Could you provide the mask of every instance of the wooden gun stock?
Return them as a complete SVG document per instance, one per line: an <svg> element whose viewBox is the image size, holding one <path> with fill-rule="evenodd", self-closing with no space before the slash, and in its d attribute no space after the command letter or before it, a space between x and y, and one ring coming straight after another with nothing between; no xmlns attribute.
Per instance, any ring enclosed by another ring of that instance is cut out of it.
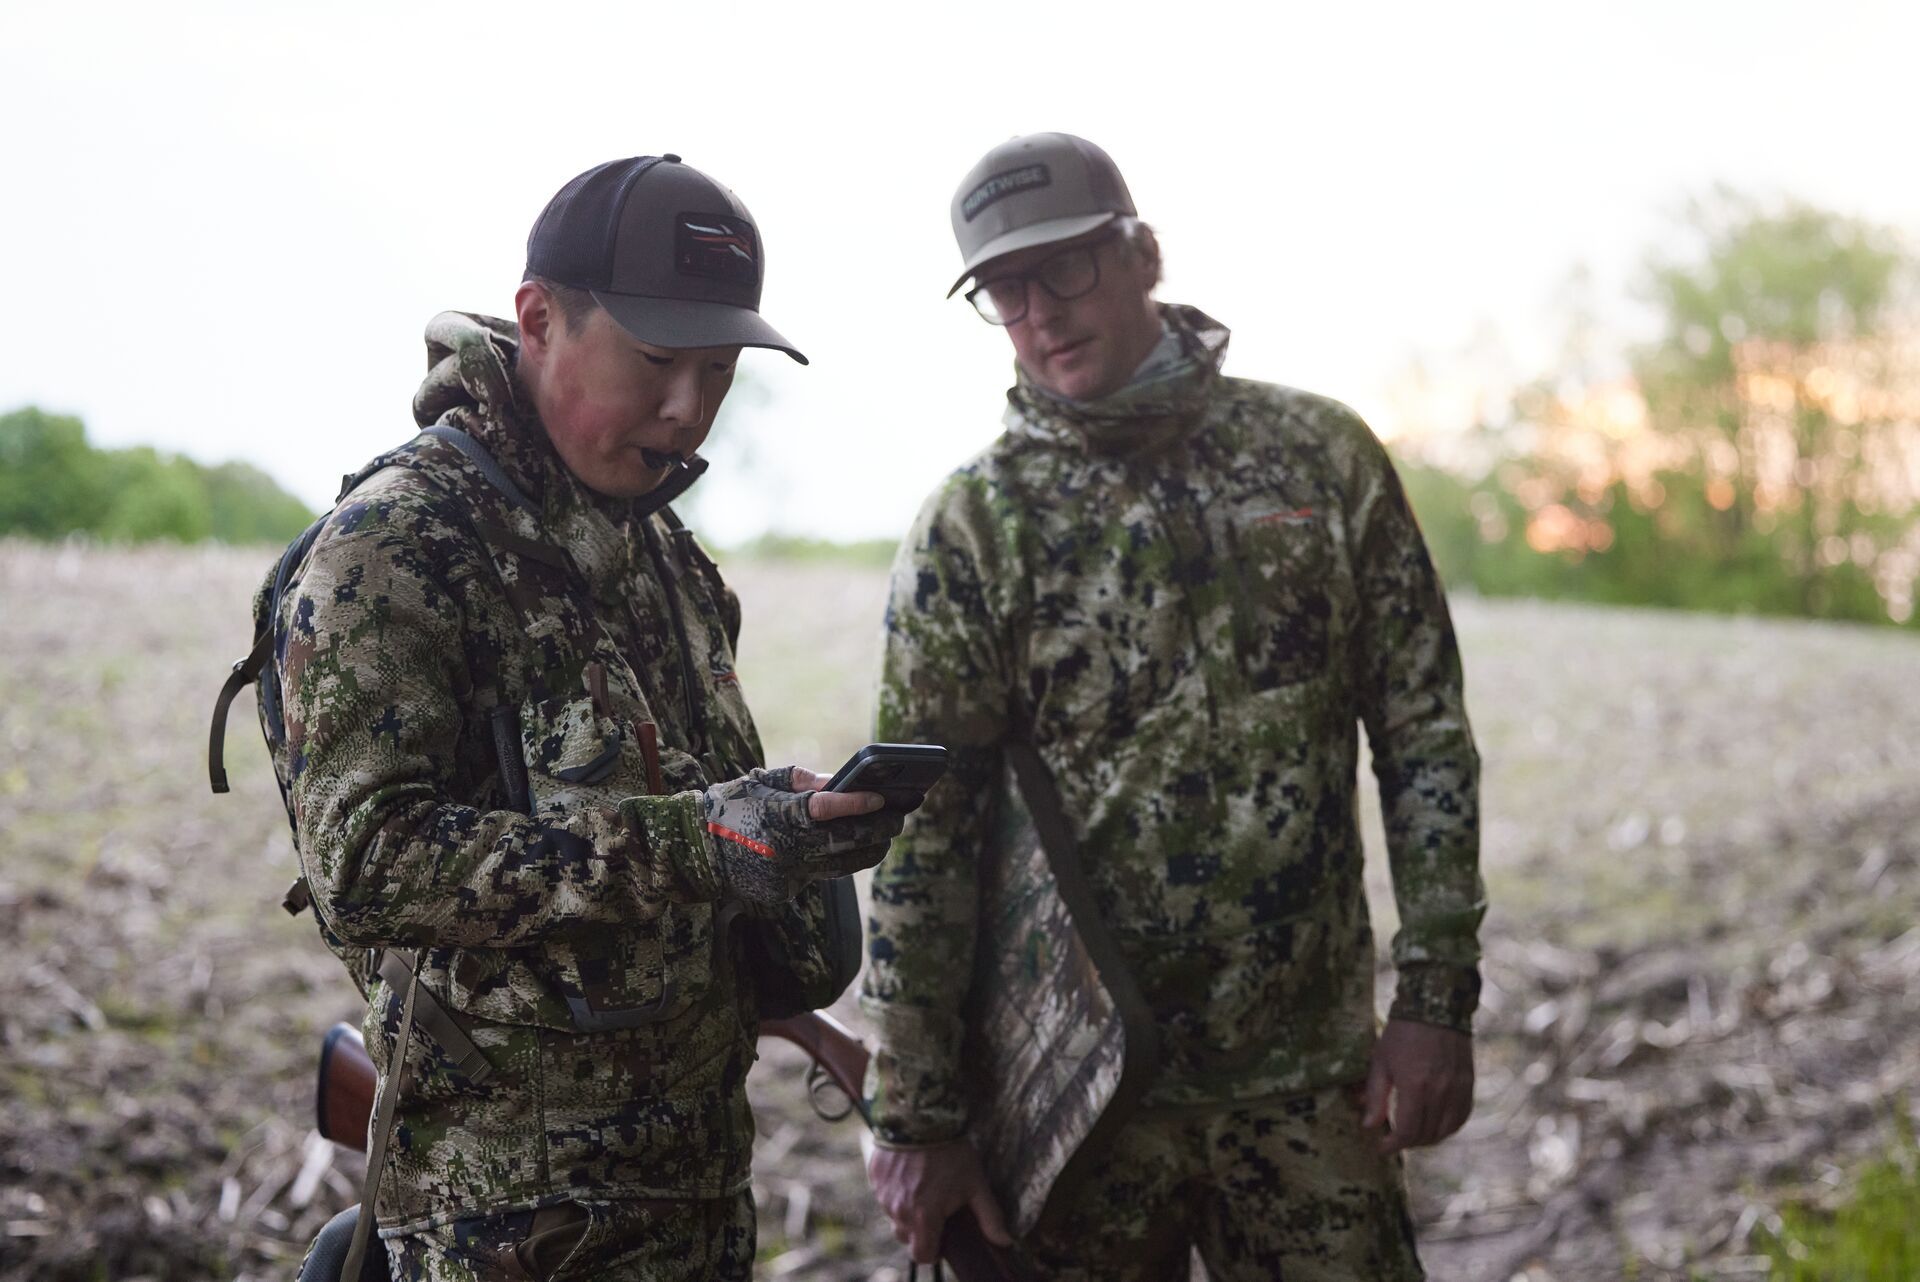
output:
<svg viewBox="0 0 1920 1282"><path fill-rule="evenodd" d="M316 1096L317 1129L323 1137L350 1150L365 1152L377 1087L377 1072L368 1054L360 1031L345 1023L337 1023L326 1032L321 1049Z"/></svg>
<svg viewBox="0 0 1920 1282"><path fill-rule="evenodd" d="M322 1137L349 1149L365 1152L378 1076L359 1031L342 1022L326 1032L321 1051L317 1096L317 1126ZM869 1051L846 1027L824 1013L814 1012L783 1019L762 1021L759 1035L786 1040L801 1048L870 1124L862 1095ZM962 1208L949 1219L941 1238L941 1255L957 1282L1025 1282L1029 1275L1013 1252L989 1243L970 1209Z"/></svg>

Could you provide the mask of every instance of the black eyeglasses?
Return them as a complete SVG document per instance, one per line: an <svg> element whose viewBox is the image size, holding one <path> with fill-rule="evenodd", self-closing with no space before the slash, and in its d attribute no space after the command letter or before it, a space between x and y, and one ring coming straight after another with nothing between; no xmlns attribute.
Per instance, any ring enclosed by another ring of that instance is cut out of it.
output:
<svg viewBox="0 0 1920 1282"><path fill-rule="evenodd" d="M1037 284L1057 301L1069 301L1084 296L1098 286L1100 278L1097 250L1117 237L1116 233L1091 242L1061 251L1042 260L1029 271L1002 276L978 284L964 295L984 320L997 326L1007 326L1022 320L1029 310L1029 283Z"/></svg>

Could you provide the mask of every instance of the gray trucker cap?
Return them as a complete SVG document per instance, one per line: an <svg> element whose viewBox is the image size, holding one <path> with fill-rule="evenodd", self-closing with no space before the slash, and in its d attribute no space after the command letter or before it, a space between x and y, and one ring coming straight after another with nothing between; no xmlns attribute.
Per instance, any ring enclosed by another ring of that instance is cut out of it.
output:
<svg viewBox="0 0 1920 1282"><path fill-rule="evenodd" d="M1121 216L1137 214L1120 171L1104 150L1087 140L1066 133L1048 132L1016 137L992 149L973 167L954 194L950 221L965 265L948 293L949 298L983 264L1005 253L1077 237Z"/></svg>
<svg viewBox="0 0 1920 1282"><path fill-rule="evenodd" d="M562 284L588 290L623 329L642 342L669 348L748 346L782 350L804 365L807 358L759 315L763 260L760 236L748 210L731 191L669 153L607 162L575 177L553 197L534 225L527 247L527 272Z"/></svg>

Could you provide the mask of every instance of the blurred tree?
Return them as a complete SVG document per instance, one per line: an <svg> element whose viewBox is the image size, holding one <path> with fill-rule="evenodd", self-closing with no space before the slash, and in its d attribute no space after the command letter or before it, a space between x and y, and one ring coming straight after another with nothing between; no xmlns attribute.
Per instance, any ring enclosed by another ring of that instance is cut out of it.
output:
<svg viewBox="0 0 1920 1282"><path fill-rule="evenodd" d="M162 456L146 446L105 453L101 457L112 502L95 533L112 541L141 542L164 540L195 542L209 538L213 524L209 508L209 496L199 468L189 460Z"/></svg>
<svg viewBox="0 0 1920 1282"><path fill-rule="evenodd" d="M268 543L288 541L303 529L312 514L258 469L237 462L209 469L181 456L161 454L147 447L102 451L89 446L81 420L27 408L0 416L0 533L51 539L77 533L130 542L164 539L187 542L211 538L237 543Z"/></svg>
<svg viewBox="0 0 1920 1282"><path fill-rule="evenodd" d="M1446 580L1487 593L1520 593L1685 607L1914 623L1920 568L1920 322L1913 309L1916 261L1891 230L1794 203L1767 206L1722 190L1689 212L1690 253L1649 256L1648 295L1659 311L1660 337L1617 362L1600 359L1577 278L1559 370L1518 392L1509 417L1429 455L1401 460L1410 494ZM1449 458L1495 460L1448 473L1433 465Z"/></svg>
<svg viewBox="0 0 1920 1282"><path fill-rule="evenodd" d="M1855 595L1862 578L1832 552L1865 531L1852 496L1860 469L1875 465L1857 447L1861 415L1835 412L1834 383L1852 373L1883 381L1900 376L1884 361L1900 329L1912 322L1904 309L1915 265L1892 230L1794 202L1769 207L1723 188L1689 210L1696 255L1679 261L1655 256L1648 265L1648 293L1662 313L1663 337L1635 355L1635 372L1655 431L1691 441L1700 482L1713 510L1698 528L1708 544L1699 551L1717 559L1739 557L1752 532L1769 535L1792 573L1801 613L1833 614L1836 594ZM1892 422L1867 427L1900 429L1911 425Z"/></svg>
<svg viewBox="0 0 1920 1282"><path fill-rule="evenodd" d="M248 464L233 462L203 470L203 478L207 494L211 537L226 544L269 543L288 540L301 532L314 516L302 502L283 490L267 474Z"/></svg>
<svg viewBox="0 0 1920 1282"><path fill-rule="evenodd" d="M55 415L27 407L0 417L0 530L44 538L95 528L105 510L107 498L93 450L87 443L80 419Z"/></svg>

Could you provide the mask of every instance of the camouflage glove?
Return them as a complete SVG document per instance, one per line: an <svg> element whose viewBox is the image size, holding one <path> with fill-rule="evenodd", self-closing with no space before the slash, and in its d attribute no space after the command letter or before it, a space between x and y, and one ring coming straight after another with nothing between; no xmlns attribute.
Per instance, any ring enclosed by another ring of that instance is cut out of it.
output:
<svg viewBox="0 0 1920 1282"><path fill-rule="evenodd" d="M886 811L825 821L814 820L808 811L812 792L793 792L791 766L773 770L757 769L742 778L710 786L702 795L708 844L716 874L729 894L751 904L774 909L792 898L807 882L844 876L877 864L903 825L905 815Z"/></svg>

